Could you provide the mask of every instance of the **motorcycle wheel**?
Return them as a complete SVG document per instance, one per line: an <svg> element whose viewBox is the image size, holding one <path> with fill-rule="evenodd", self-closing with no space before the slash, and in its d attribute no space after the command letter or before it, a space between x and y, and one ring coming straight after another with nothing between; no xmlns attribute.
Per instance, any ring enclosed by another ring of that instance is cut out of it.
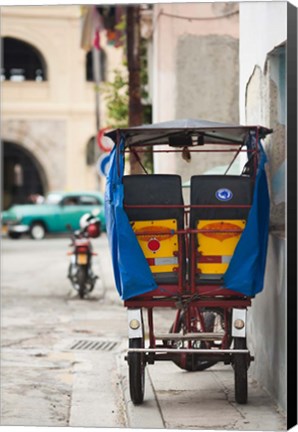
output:
<svg viewBox="0 0 298 432"><path fill-rule="evenodd" d="M87 290L86 291L87 272L87 267L85 266L80 266L78 267L77 276L77 281L79 288L78 293L79 291L79 296L82 300L84 298Z"/></svg>

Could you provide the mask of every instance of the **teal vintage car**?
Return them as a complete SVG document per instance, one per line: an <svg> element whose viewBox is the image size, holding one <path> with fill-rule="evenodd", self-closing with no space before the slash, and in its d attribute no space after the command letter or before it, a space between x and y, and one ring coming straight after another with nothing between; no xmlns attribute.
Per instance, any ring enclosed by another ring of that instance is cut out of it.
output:
<svg viewBox="0 0 298 432"><path fill-rule="evenodd" d="M34 239L39 240L44 238L47 233L60 233L67 232L66 225L70 225L73 230L79 229L79 222L82 215L95 210L99 210L99 217L101 221L101 229L105 232L104 198L100 192L53 192L48 194L43 203L39 204L30 204L14 205L7 210L2 212L1 218L2 222L2 231L6 232L9 237L15 239L19 238L24 234L28 234Z"/></svg>

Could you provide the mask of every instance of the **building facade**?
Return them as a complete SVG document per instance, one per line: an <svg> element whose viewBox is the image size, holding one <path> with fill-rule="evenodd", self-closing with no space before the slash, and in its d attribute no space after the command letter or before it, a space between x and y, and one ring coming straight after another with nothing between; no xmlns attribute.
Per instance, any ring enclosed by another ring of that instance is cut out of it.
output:
<svg viewBox="0 0 298 432"><path fill-rule="evenodd" d="M90 70L90 54L81 49L82 12L80 6L49 6L1 7L2 68L1 73L1 89L2 95L1 114L1 130L3 165L3 207L6 208L15 201L24 201L29 193L45 194L49 191L58 190L91 190L103 188L104 180L96 173L95 160L98 155L93 138L97 132L95 87ZM105 78L110 79L114 69L122 65L122 50L109 45L103 32L101 42L102 49L101 56ZM104 100L101 97L99 113L101 127L107 126Z"/></svg>

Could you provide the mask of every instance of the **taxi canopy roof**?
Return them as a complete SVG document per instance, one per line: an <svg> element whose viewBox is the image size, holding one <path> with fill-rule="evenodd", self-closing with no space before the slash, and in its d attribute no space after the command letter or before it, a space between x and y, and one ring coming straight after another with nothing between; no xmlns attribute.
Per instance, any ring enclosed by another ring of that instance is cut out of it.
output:
<svg viewBox="0 0 298 432"><path fill-rule="evenodd" d="M263 138L268 134L272 133L272 130L261 126L245 126L214 122L203 120L185 119L177 120L120 129L115 129L105 134L115 142L117 141L117 134L125 138L125 146L139 146L160 144L161 145L168 144L174 146L181 147L187 145L201 145L206 143L211 144L244 144L248 133L254 131L258 131L259 138Z"/></svg>

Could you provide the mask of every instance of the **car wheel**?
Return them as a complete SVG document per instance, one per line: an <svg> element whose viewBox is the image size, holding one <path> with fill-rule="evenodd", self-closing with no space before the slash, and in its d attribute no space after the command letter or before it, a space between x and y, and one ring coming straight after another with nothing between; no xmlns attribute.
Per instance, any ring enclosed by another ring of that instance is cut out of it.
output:
<svg viewBox="0 0 298 432"><path fill-rule="evenodd" d="M40 240L44 238L45 236L46 231L44 225L41 223L35 222L37 223L33 223L30 229L30 235L32 239L36 240Z"/></svg>
<svg viewBox="0 0 298 432"><path fill-rule="evenodd" d="M13 232L8 232L8 234L9 238L14 239L19 239L21 237L21 233Z"/></svg>

